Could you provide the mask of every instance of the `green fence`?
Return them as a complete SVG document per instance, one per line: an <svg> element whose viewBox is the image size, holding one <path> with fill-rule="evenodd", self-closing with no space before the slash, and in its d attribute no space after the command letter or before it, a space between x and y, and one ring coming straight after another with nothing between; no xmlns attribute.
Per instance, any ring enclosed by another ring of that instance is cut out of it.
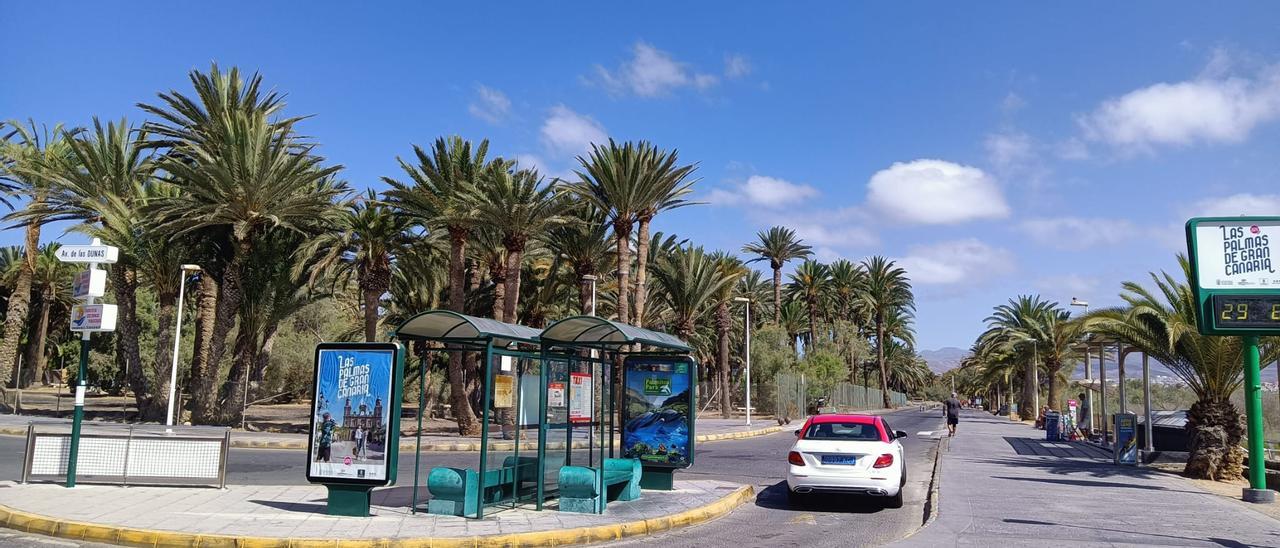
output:
<svg viewBox="0 0 1280 548"><path fill-rule="evenodd" d="M807 415L820 397L826 400L821 412L847 412L883 408L882 395L879 389L865 387L846 382L840 382L828 387L819 386L805 378L803 374L780 373L774 377L774 412L776 417L791 419L801 418ZM901 392L890 391L890 401L893 406L901 406L907 404L907 396Z"/></svg>

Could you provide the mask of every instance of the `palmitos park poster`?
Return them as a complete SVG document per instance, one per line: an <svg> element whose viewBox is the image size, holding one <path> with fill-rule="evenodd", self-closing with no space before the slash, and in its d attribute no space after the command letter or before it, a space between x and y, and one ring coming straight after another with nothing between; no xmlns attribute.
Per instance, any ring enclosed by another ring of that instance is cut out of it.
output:
<svg viewBox="0 0 1280 548"><path fill-rule="evenodd" d="M625 395L622 451L623 457L640 459L645 466L685 467L690 465L692 390L691 363L678 358L629 357L625 364Z"/></svg>
<svg viewBox="0 0 1280 548"><path fill-rule="evenodd" d="M390 415L393 406L396 351L394 345L380 345L357 349L328 347L323 343L316 351L315 395L312 419L308 479L314 482L337 480L341 482L384 484L387 480L387 442Z"/></svg>

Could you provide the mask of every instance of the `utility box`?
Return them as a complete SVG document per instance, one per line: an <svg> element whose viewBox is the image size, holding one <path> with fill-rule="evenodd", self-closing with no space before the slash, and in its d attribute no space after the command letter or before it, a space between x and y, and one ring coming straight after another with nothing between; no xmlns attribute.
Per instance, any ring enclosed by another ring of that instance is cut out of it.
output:
<svg viewBox="0 0 1280 548"><path fill-rule="evenodd" d="M1137 465L1137 415L1133 413L1118 413L1112 415L1115 440L1113 447L1113 459L1116 464Z"/></svg>
<svg viewBox="0 0 1280 548"><path fill-rule="evenodd" d="M1062 428L1061 414L1056 411L1048 411L1045 415L1044 425L1046 434L1046 441L1056 442L1062 440L1061 432Z"/></svg>

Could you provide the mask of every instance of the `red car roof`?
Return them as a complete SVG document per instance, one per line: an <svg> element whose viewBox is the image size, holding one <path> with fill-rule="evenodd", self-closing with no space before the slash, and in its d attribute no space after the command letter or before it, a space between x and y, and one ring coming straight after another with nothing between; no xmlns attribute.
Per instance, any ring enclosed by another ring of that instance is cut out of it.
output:
<svg viewBox="0 0 1280 548"><path fill-rule="evenodd" d="M876 424L878 417L871 415L845 414L821 414L810 417L810 424L837 423Z"/></svg>

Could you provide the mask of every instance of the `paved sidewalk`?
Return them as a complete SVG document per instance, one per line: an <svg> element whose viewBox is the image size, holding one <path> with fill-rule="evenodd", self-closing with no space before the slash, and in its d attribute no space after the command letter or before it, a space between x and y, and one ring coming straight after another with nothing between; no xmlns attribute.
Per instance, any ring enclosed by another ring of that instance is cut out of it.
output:
<svg viewBox="0 0 1280 548"><path fill-rule="evenodd" d="M1245 503L1224 499L1196 488L1192 482L1168 473L1140 467L1124 467L1111 464L1108 453L1082 443L1045 443L1044 432L978 411L967 411L962 416L957 436L944 442L940 474L939 515L933 523L895 546L1043 546L1050 542L1073 546L1157 545L1170 546L1280 546L1280 522L1255 511Z"/></svg>
<svg viewBox="0 0 1280 548"><path fill-rule="evenodd" d="M752 426L747 426L744 419L698 418L695 426L696 442L702 442L743 438L769 434L782 430L773 421L754 420ZM306 434L297 434L233 430L231 444L235 448L300 449L306 447ZM424 433L421 439L422 451L479 451L480 436L464 437L454 434ZM70 425L71 419L3 414L0 418L0 435L26 435L28 423L56 425ZM504 440L496 424L490 433L489 449L496 451L511 450L514 441ZM586 428L575 428L574 448L588 448ZM564 449L564 432L549 434L548 449ZM521 441L521 448L536 448L536 430L526 430ZM401 450L414 451L418 440L413 436L403 436L401 440ZM86 421L87 428L97 424L115 427L128 426L115 422ZM155 427L159 425L151 424L142 426ZM413 425L402 424L402 428ZM599 446L598 438L594 443Z"/></svg>
<svg viewBox="0 0 1280 548"><path fill-rule="evenodd" d="M23 485L0 481L0 525L35 533L138 545L268 545L287 539L294 541L311 540L332 546L356 539L396 540L411 545L553 545L596 541L656 533L712 520L753 498L751 487L713 480L677 481L675 491L645 491L639 500L610 503L604 515L562 513L556 510L554 498L547 510L489 508L483 520L409 512L411 485L375 490L371 518L337 517L325 514L326 490L321 486L233 486L226 489L143 487L81 486L72 489L50 484Z"/></svg>

